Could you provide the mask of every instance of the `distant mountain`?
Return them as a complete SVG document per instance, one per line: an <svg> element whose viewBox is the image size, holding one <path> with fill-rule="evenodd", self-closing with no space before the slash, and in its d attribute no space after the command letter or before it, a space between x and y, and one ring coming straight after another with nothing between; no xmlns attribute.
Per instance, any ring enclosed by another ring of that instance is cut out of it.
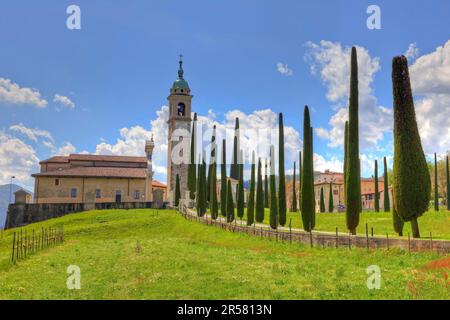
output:
<svg viewBox="0 0 450 320"><path fill-rule="evenodd" d="M7 209L10 199L10 191L11 193L11 202L15 201L14 200L14 194L17 190L24 189L29 192L30 191L15 184L9 185L11 184L7 184L5 185L0 185L0 228L3 228L6 220L6 213Z"/></svg>

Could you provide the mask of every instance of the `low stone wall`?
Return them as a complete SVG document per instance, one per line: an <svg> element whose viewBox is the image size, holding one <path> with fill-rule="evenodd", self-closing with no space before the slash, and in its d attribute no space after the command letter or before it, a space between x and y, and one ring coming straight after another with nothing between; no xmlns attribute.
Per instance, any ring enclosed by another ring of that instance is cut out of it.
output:
<svg viewBox="0 0 450 320"><path fill-rule="evenodd" d="M231 224L221 220L213 220L209 217L198 217L194 211L185 207L181 207L180 212L186 219L193 220L209 225L213 225L228 231L246 233L250 235L272 239L276 241L295 242L301 242L309 245L313 247L323 247L346 248L350 249L354 247L373 249L381 249L400 248L412 252L418 252L431 251L442 254L446 254L450 253L450 241L444 240L420 239L404 239L372 236L351 235L347 235L340 233L337 234L313 231L311 233L296 229L291 230L287 229L280 231L272 229L268 226L259 225L247 226L244 221L243 225L236 221Z"/></svg>
<svg viewBox="0 0 450 320"><path fill-rule="evenodd" d="M9 205L6 218L5 229L23 226L28 224L46 220L63 216L69 214L90 210L117 209L130 209L153 208L165 208L168 203L138 202L124 202L118 203L114 202L112 203L82 203L60 204L11 204Z"/></svg>

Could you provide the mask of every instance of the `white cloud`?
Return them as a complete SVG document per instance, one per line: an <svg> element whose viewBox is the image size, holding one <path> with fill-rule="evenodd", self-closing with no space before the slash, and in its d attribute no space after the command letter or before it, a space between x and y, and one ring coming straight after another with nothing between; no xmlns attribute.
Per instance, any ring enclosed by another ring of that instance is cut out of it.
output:
<svg viewBox="0 0 450 320"><path fill-rule="evenodd" d="M276 64L277 70L280 74L287 76L289 76L293 75L293 70L289 68L287 64L284 64L280 62L279 62Z"/></svg>
<svg viewBox="0 0 450 320"><path fill-rule="evenodd" d="M11 176L16 176L14 181L24 185L32 190L33 180L30 175L33 171L38 171L39 160L34 149L29 145L17 138L11 136L0 130L0 183L5 184L10 183Z"/></svg>
<svg viewBox="0 0 450 320"><path fill-rule="evenodd" d="M338 172L343 172L343 163L339 160L336 158L331 158L330 160L326 160L323 156L320 155L315 153L313 159L314 157L314 171L319 171L323 172L327 170Z"/></svg>
<svg viewBox="0 0 450 320"><path fill-rule="evenodd" d="M20 105L25 104L33 105L39 108L45 108L48 104L46 100L41 98L40 92L38 90L30 88L22 88L17 84L12 82L10 79L0 78L0 102Z"/></svg>
<svg viewBox="0 0 450 320"><path fill-rule="evenodd" d="M431 154L434 152L441 153L447 152L450 148L450 41L447 41L443 46L438 46L434 52L419 57L410 67L410 74L413 92L414 96L419 96L415 101L417 119L422 142L426 153Z"/></svg>
<svg viewBox="0 0 450 320"><path fill-rule="evenodd" d="M68 108L73 109L75 108L75 104L66 96L61 95L57 94L55 94L53 101L56 102L57 102Z"/></svg>
<svg viewBox="0 0 450 320"><path fill-rule="evenodd" d="M411 61L415 59L419 54L419 50L416 43L411 43L408 48L404 55L405 55L406 58Z"/></svg>
<svg viewBox="0 0 450 320"><path fill-rule="evenodd" d="M66 156L75 153L76 149L70 142L65 142L62 146L55 150L54 150L53 154L55 155Z"/></svg>
<svg viewBox="0 0 450 320"><path fill-rule="evenodd" d="M28 128L21 123L14 125L10 126L9 130L13 131L18 132L28 137L28 139L33 140L31 141L37 142L39 137L40 138L44 138L53 141L53 138L49 131L44 130Z"/></svg>
<svg viewBox="0 0 450 320"><path fill-rule="evenodd" d="M316 130L320 137L329 140L329 146L334 147L343 145L345 121L348 119L348 110L350 71L350 65L351 47L344 47L339 43L322 40L319 44L311 43L307 43L309 50L305 58L310 64L310 70L312 74L320 77L327 89L326 98L334 104L333 109L336 110L334 115L330 118L329 123L330 129L318 128ZM373 94L372 89L372 85L375 75L380 69L379 58L372 58L366 48L356 46L358 55L359 97L359 106L360 142L361 149L376 147L378 142L383 139L384 133L392 131L392 110L381 106L377 106L377 100Z"/></svg>

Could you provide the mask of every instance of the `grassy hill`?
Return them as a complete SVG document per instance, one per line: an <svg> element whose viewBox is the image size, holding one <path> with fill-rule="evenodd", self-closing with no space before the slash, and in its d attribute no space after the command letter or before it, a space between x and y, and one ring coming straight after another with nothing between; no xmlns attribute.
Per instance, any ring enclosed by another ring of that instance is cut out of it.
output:
<svg viewBox="0 0 450 320"><path fill-rule="evenodd" d="M35 254L13 266L9 264L11 230L6 232L0 240L0 299L237 299L384 299L449 298L448 281L443 273L450 265L450 259L427 253L409 255L401 250L380 250L367 252L363 249L334 249L310 248L305 245L282 243L224 231L218 228L187 221L174 211L134 210L108 210L74 214L28 226L27 229L64 224L66 243ZM81 290L67 290L66 285L67 274L66 270L69 265L78 265L81 269ZM366 267L377 264L382 270L381 290L368 290Z"/></svg>

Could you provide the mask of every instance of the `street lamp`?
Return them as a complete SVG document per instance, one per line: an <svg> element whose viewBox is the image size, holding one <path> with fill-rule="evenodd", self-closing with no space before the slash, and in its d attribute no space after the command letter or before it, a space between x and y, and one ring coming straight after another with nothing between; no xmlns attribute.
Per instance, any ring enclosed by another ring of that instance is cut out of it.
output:
<svg viewBox="0 0 450 320"><path fill-rule="evenodd" d="M9 199L9 203L11 203L12 193L12 184L13 180L15 177L16 176L11 176L10 181L10 190Z"/></svg>

